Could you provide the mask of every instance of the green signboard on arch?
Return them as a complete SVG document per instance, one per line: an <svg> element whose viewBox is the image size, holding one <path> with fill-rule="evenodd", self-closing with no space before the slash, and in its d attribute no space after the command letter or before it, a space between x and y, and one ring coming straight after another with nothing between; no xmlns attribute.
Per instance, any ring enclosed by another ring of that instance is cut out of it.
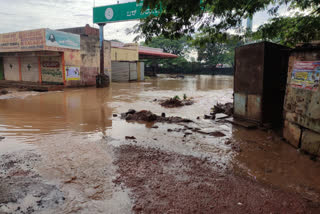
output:
<svg viewBox="0 0 320 214"><path fill-rule="evenodd" d="M93 22L96 23L109 23L134 20L145 18L151 15L157 16L161 13L161 9L158 10L156 9L153 10L149 9L142 11L143 4L142 0L140 3L134 2L130 2L128 3L111 5L98 7L94 7L93 10Z"/></svg>

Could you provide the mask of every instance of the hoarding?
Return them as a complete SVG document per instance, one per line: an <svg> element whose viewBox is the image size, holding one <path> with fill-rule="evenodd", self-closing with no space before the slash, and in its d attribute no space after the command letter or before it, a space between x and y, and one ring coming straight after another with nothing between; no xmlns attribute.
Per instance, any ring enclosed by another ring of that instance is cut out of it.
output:
<svg viewBox="0 0 320 214"><path fill-rule="evenodd" d="M80 35L73 34L60 31L56 31L48 29L46 29L46 37L45 35L46 42L46 46L52 47L56 47L73 49L80 50Z"/></svg>
<svg viewBox="0 0 320 214"><path fill-rule="evenodd" d="M320 76L320 61L298 61L294 63L294 65L291 77L291 83L290 83L293 88L300 88L302 89L315 91L317 90L319 86Z"/></svg>
<svg viewBox="0 0 320 214"><path fill-rule="evenodd" d="M44 48L45 42L44 33L44 29L38 29L40 30L35 30L16 32L10 33L0 34L0 52L10 52L25 51L40 50Z"/></svg>
<svg viewBox="0 0 320 214"><path fill-rule="evenodd" d="M140 19L148 17L150 15L158 16L161 12L161 9L153 9L155 10L148 9L144 11L142 11L143 4L142 0L140 3L134 2L130 2L128 3L111 5L99 7L94 7L93 10L93 19L94 23L109 23L122 21L126 21Z"/></svg>

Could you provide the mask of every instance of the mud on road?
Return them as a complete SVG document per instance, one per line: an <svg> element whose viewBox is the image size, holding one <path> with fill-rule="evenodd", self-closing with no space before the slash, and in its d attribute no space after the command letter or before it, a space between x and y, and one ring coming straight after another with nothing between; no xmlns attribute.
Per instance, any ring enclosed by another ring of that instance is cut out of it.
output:
<svg viewBox="0 0 320 214"><path fill-rule="evenodd" d="M20 152L18 153L13 153L0 156L1 161L0 168L0 213L18 213L25 214L37 212L38 213L45 213L51 212L62 204L64 203L65 198L62 192L54 185L46 182L33 167L41 161L41 157L33 152Z"/></svg>
<svg viewBox="0 0 320 214"><path fill-rule="evenodd" d="M136 213L319 213L320 207L315 206L295 193L284 192L271 186L267 186L245 177L236 176L231 172L224 172L213 169L213 165L217 166L219 163L213 163L206 160L190 156L186 156L171 152L167 152L156 149L139 147L132 145L123 145L116 149L117 160L113 163L118 166L118 176L114 181L115 183L131 190L134 201L133 211Z"/></svg>
<svg viewBox="0 0 320 214"><path fill-rule="evenodd" d="M67 89L62 92L14 92L0 96L0 140L0 169L0 213L122 213L306 213L320 213L320 162L311 161L309 157L300 153L268 131L258 130L247 130L229 123L219 122L220 105L212 110L211 120L202 119L204 114L210 114L210 108L220 103L232 102L232 78L213 76L187 76L183 79L161 78L148 80L142 83L115 83L105 89L88 88L78 89ZM165 108L153 100L176 96L178 91L192 96L195 104L176 108ZM118 116L130 108L137 112L126 113L123 120ZM213 113L218 113L213 120Z"/></svg>

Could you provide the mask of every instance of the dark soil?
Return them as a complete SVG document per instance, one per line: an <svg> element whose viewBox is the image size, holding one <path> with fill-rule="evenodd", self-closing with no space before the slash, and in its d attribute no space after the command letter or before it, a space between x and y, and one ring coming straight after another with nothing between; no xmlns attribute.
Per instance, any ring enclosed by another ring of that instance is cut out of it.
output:
<svg viewBox="0 0 320 214"><path fill-rule="evenodd" d="M118 176L114 181L114 183L130 189L134 203L133 212L138 213L248 213L319 213L320 207L310 204L299 195L287 192L268 186L261 184L254 180L220 171L221 166L199 158L148 148L139 147L130 145L123 145L116 149L116 155L117 159L114 163L118 166Z"/></svg>
<svg viewBox="0 0 320 214"><path fill-rule="evenodd" d="M191 100L182 100L174 98L171 98L160 102L160 105L164 107L169 108L181 107L187 105L191 105L195 103Z"/></svg>
<svg viewBox="0 0 320 214"><path fill-rule="evenodd" d="M154 114L150 111L143 110L139 112L137 112L133 110L129 110L127 113L123 113L121 114L121 118L126 120L129 121L151 122L158 122L175 123L184 122L188 123L189 122L193 122L192 120L186 119L179 117L164 117Z"/></svg>

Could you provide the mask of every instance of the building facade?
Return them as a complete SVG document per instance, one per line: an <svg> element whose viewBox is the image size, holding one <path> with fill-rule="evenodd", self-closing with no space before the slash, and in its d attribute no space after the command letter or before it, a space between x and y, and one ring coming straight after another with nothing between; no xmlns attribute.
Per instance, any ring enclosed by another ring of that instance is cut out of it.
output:
<svg viewBox="0 0 320 214"><path fill-rule="evenodd" d="M49 84L63 85L67 87L78 86L92 86L96 84L95 78L99 71L100 60L99 43L99 38L96 36L80 35L59 31L46 29L33 30L9 33L4 34L0 34L0 61L2 69L2 79L10 81L18 81ZM105 73L111 76L111 47L110 42L105 41L105 48L104 52L105 58Z"/></svg>

